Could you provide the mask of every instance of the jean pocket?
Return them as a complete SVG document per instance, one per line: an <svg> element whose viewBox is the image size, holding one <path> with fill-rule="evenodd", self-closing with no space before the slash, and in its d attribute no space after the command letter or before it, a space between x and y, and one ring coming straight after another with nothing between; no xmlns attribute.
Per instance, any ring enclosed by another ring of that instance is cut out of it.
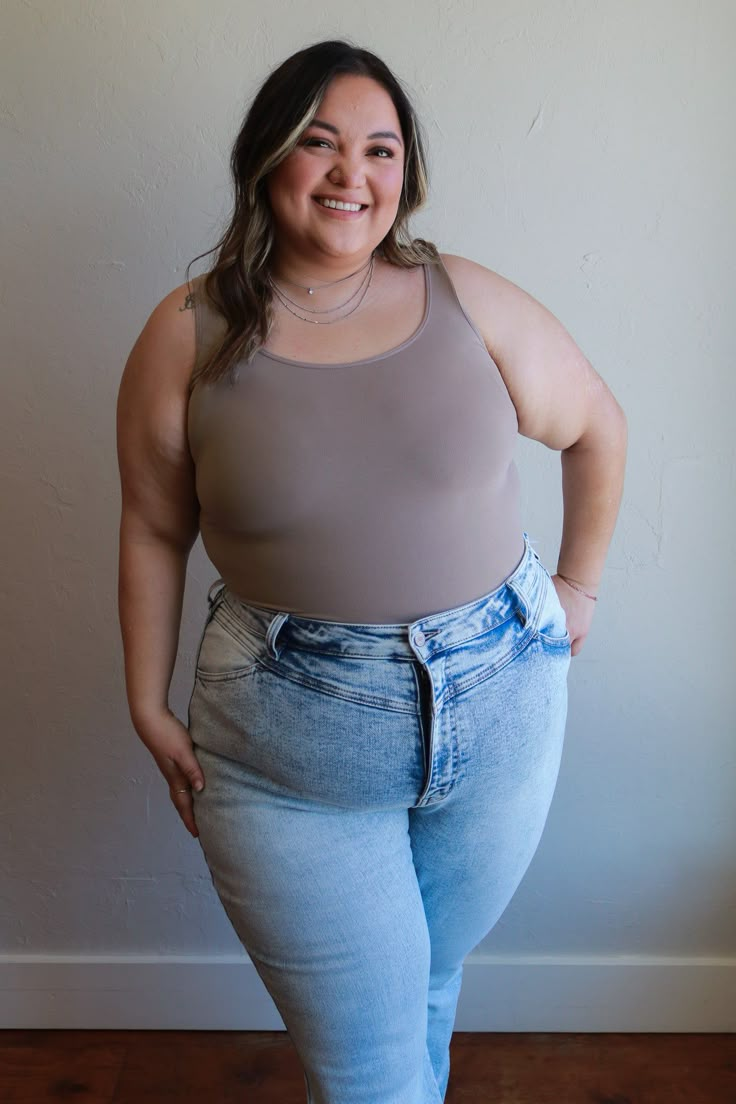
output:
<svg viewBox="0 0 736 1104"><path fill-rule="evenodd" d="M214 609L206 626L199 650L196 666L196 677L203 681L224 681L240 678L259 668L266 649L265 638L232 616L225 604L220 604Z"/></svg>
<svg viewBox="0 0 736 1104"><path fill-rule="evenodd" d="M536 635L544 642L556 647L570 647L571 640L567 625L566 614L551 576L540 560L543 574L543 595L539 620Z"/></svg>

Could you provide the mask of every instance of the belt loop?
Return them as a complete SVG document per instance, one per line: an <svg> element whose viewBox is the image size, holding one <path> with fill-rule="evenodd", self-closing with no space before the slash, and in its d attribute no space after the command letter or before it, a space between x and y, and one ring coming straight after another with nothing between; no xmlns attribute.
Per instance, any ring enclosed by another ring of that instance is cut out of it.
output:
<svg viewBox="0 0 736 1104"><path fill-rule="evenodd" d="M282 627L290 617L289 612L282 611L275 614L269 625L266 635L266 646L269 653L274 659L280 659L280 653L276 646L276 639Z"/></svg>
<svg viewBox="0 0 736 1104"><path fill-rule="evenodd" d="M210 586L208 590L207 597L208 604L210 608L210 612L213 612L214 606L219 603L223 596L226 586L222 578L217 578ZM220 589L214 597L212 595L212 590L219 584L223 584Z"/></svg>
<svg viewBox="0 0 736 1104"><path fill-rule="evenodd" d="M532 616L532 609L530 600L524 587L512 581L509 585L517 600L517 606L515 613L523 627L527 626Z"/></svg>
<svg viewBox="0 0 736 1104"><path fill-rule="evenodd" d="M533 543L528 534L529 533L524 532L524 538L527 546L539 563L541 562L540 558L532 544L537 542L535 540Z"/></svg>

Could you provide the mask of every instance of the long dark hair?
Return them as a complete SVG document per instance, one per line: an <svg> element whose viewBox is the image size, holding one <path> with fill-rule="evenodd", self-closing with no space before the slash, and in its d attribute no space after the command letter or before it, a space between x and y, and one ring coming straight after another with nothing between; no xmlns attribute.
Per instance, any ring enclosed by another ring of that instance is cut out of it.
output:
<svg viewBox="0 0 736 1104"><path fill-rule="evenodd" d="M234 205L229 224L213 248L193 259L187 267L187 284L194 295L188 272L194 261L216 252L215 264L202 279L201 286L209 301L228 323L223 342L196 366L190 381L190 392L198 382L213 383L229 373L232 380L237 362L249 360L267 340L273 323L272 292L268 281L274 237L273 221L267 197L265 178L295 147L301 134L315 116L326 89L334 77L344 74L368 76L383 86L391 97L399 118L405 150L404 179L396 220L376 250L389 263L403 267L440 261L434 243L411 237L408 226L410 216L424 205L428 196L428 173L422 127L402 83L376 55L342 40L327 40L308 46L286 59L268 76L253 100L232 149L229 163L234 184Z"/></svg>

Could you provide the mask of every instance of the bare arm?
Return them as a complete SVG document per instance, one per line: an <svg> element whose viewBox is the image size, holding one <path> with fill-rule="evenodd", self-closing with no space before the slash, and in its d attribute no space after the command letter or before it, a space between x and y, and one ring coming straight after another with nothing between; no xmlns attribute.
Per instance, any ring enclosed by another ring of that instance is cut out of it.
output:
<svg viewBox="0 0 736 1104"><path fill-rule="evenodd" d="M119 613L125 661L126 690L132 722L174 791L201 773L184 736L186 732L168 708L168 694L177 651L187 559L198 532L199 511L186 432L187 388L194 361L194 328L191 310L183 310L188 289L185 285L168 295L154 310L129 355L121 381L117 406L117 440L122 499L119 544ZM190 828L182 802L176 800L177 808Z"/></svg>
<svg viewBox="0 0 736 1104"><path fill-rule="evenodd" d="M563 575L580 585L588 594L596 594L620 505L623 489L628 425L623 411L607 386L559 321L538 301L504 277L464 258L442 255L465 307L473 318L502 375L517 412L520 433L561 452L564 517L556 580L560 580L557 589L566 611L573 644L572 655L577 654L590 625L594 604L565 583Z"/></svg>
<svg viewBox="0 0 736 1104"><path fill-rule="evenodd" d="M627 426L625 416L609 392L593 404L591 419L584 433L561 453L563 500L564 507L562 535L557 571L563 579L578 583L588 593L597 594L607 552L613 533L623 492L627 442Z"/></svg>

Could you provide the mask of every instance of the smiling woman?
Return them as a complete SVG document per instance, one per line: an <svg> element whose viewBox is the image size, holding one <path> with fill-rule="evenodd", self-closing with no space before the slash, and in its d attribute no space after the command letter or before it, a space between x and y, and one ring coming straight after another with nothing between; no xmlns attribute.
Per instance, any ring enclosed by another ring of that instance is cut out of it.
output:
<svg viewBox="0 0 736 1104"><path fill-rule="evenodd" d="M346 74L333 78L319 105L319 119L312 119L294 150L268 175L267 192L276 230L271 275L276 284L298 282L308 263L310 272L319 274L327 284L348 278L385 238L396 218L403 186L404 168L403 144L396 133L402 129L394 103L386 89L368 76ZM339 306L345 290L338 284L323 290L321 304L326 310ZM315 130L327 130L332 138L315 137ZM375 146L376 135L392 145ZM373 281L377 285L381 274L374 272Z"/></svg>
<svg viewBox="0 0 736 1104"><path fill-rule="evenodd" d="M492 928L514 893L538 845L555 788L566 725L568 664L586 637L621 494L626 423L615 399L561 324L539 302L495 272L410 235L409 220L429 194L422 131L406 91L381 59L344 41L326 41L297 52L270 74L256 95L232 150L235 206L209 272L170 293L154 310L127 361L118 399L118 437L123 503L120 540L120 608L129 703L136 731L154 756L185 825L200 841L216 893L280 1013L304 1065L307 1099L327 1104L441 1104L448 1086L449 1052L465 957ZM562 573L549 574L523 527L514 449L519 432L562 452L564 501ZM210 588L185 726L167 706L189 553L198 532L221 577Z"/></svg>

